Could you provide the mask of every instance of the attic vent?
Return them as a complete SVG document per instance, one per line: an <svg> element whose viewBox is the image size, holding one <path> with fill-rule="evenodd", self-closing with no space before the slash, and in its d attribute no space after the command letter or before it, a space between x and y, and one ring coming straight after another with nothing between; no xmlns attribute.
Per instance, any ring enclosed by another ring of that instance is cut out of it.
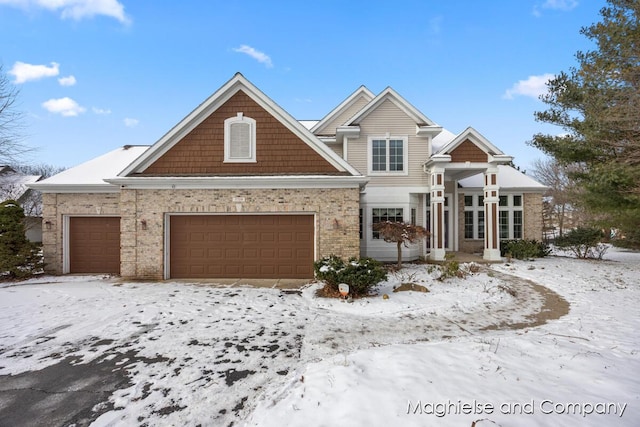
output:
<svg viewBox="0 0 640 427"><path fill-rule="evenodd" d="M256 120L245 116L239 112L236 117L232 117L225 120L224 125L224 141L225 143L224 162L256 162L256 150L255 146L256 138Z"/></svg>

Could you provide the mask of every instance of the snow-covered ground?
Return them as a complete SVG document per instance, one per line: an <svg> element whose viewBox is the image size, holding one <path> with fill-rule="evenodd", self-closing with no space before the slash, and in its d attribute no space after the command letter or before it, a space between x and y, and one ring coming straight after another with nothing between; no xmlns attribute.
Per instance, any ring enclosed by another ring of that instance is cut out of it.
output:
<svg viewBox="0 0 640 427"><path fill-rule="evenodd" d="M116 279L101 277L45 277L16 284L0 284L0 376L40 370L72 355L81 363L111 360L125 352L136 356L124 362L131 384L109 397L115 408L101 415L92 426L153 425L346 426L438 425L475 426L640 426L640 254L611 249L600 262L558 257L496 265L463 279L435 282L424 264L407 266L380 287L379 296L350 302L315 298L316 284L296 293L272 289L235 288L183 283L119 283ZM556 292L570 304L569 314L541 325L539 312L564 311L549 303L559 299ZM413 282L429 287L430 293L392 292L402 282ZM545 293L535 283L555 292Z"/></svg>

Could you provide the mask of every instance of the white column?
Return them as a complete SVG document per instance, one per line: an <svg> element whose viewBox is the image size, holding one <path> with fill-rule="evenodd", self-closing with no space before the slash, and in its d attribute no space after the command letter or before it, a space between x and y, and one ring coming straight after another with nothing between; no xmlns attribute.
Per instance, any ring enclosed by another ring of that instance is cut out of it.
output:
<svg viewBox="0 0 640 427"><path fill-rule="evenodd" d="M431 211L430 226L431 234L430 238L431 242L431 251L428 259L435 261L445 261L445 235L444 212L445 191L444 178L444 169L435 167L431 169L430 177L431 181Z"/></svg>
<svg viewBox="0 0 640 427"><path fill-rule="evenodd" d="M484 172L484 198L485 220L485 234L483 259L490 261L497 261L501 260L500 251L499 221L499 199L498 168L495 166L491 166Z"/></svg>

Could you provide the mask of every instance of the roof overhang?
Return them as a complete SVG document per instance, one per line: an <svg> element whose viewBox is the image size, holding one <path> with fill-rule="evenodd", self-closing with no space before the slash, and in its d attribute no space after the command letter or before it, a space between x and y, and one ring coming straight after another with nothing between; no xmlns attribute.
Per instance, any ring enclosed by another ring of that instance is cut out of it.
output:
<svg viewBox="0 0 640 427"><path fill-rule="evenodd" d="M110 185L105 183L103 184L58 184L36 183L26 185L29 186L28 187L43 193L119 193L120 190L118 186Z"/></svg>
<svg viewBox="0 0 640 427"><path fill-rule="evenodd" d="M214 177L120 177L104 180L117 188L142 189L264 189L280 189L285 188L289 189L302 188L363 188L369 180L363 176L341 176L307 175L303 176L293 175L285 176L236 176Z"/></svg>
<svg viewBox="0 0 640 427"><path fill-rule="evenodd" d="M443 129L442 126L432 125L428 126L416 126L416 136L434 137L441 133Z"/></svg>

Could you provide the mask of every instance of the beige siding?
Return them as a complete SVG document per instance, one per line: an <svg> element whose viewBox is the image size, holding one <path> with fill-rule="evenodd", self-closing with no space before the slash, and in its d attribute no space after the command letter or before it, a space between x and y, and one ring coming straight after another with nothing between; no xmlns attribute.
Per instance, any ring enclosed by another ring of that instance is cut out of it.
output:
<svg viewBox="0 0 640 427"><path fill-rule="evenodd" d="M336 128L343 125L366 105L370 100L362 96L358 99L347 108L346 108L341 112L332 120L323 126L314 133L317 135L336 135Z"/></svg>
<svg viewBox="0 0 640 427"><path fill-rule="evenodd" d="M363 174L368 175L368 162L367 153L368 137L384 136L387 132L394 136L408 136L408 144L409 174L405 176L371 176L368 186L424 186L428 184L427 176L423 171L423 163L427 160L429 139L416 137L416 123L392 102L388 100L360 122L360 137L356 139L349 139L348 146L348 157L347 161Z"/></svg>
<svg viewBox="0 0 640 427"><path fill-rule="evenodd" d="M333 151L341 157L343 157L343 144L339 143L334 143L336 144L327 144L327 146L333 150Z"/></svg>

